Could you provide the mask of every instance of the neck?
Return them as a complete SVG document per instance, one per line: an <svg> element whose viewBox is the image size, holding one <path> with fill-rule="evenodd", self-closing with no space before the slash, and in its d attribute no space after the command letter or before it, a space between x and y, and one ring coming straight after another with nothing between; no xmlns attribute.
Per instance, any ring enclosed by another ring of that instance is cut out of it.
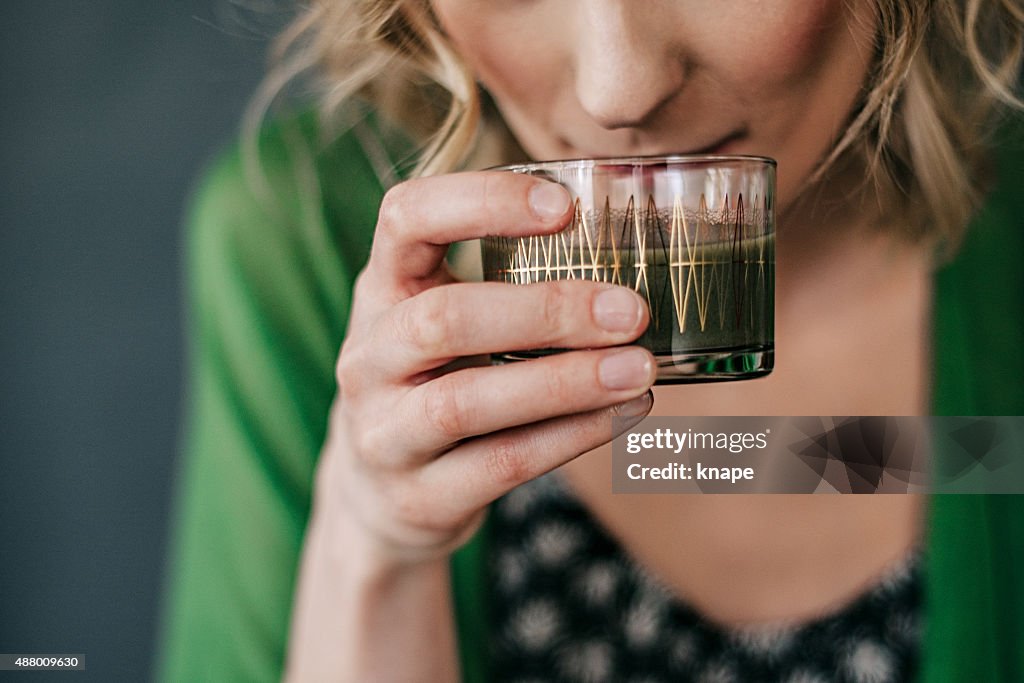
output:
<svg viewBox="0 0 1024 683"><path fill-rule="evenodd" d="M881 214L848 206L827 211L801 211L795 206L780 218L777 242L776 323L781 343L807 350L835 346L837 334L851 341L871 329L901 329L902 321L914 320L918 306L927 306L930 259L929 251L902 238L893 226L878 223ZM783 342L782 337L787 330L798 334ZM869 344L869 340L861 339L858 345Z"/></svg>
<svg viewBox="0 0 1024 683"><path fill-rule="evenodd" d="M905 236L896 220L883 210L879 192L864 180L865 170L859 165L849 163L835 169L780 212L777 242L778 301L780 306L792 298L834 296L837 292L855 297L870 296L872 291L892 285L909 272L927 268L930 253L923 242L914 242Z"/></svg>

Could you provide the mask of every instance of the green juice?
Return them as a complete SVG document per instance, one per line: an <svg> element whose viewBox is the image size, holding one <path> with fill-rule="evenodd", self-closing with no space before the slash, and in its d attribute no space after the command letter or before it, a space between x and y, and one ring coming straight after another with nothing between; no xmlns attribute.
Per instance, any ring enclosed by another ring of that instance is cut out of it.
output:
<svg viewBox="0 0 1024 683"><path fill-rule="evenodd" d="M659 383L750 378L769 373L773 363L774 337L774 283L775 279L774 234L750 236L750 231L727 231L728 226L712 226L704 231L702 240L682 233L641 232L601 244L579 231L541 237L485 239L483 246L484 280L524 284L561 279L586 279L631 287L647 301L650 311L650 325L636 343L653 352L659 362ZM499 355L501 360L515 360L556 352L562 349L539 349Z"/></svg>

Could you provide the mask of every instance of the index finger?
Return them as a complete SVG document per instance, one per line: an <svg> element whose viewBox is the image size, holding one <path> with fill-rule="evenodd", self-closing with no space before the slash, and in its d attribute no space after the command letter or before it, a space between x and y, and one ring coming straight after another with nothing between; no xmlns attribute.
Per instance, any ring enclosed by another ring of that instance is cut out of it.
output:
<svg viewBox="0 0 1024 683"><path fill-rule="evenodd" d="M396 186L386 194L382 203L370 263L388 274L395 284L428 278L439 268L450 243L487 236L517 237L553 233L564 227L571 216L571 198L565 188L551 181L523 174L497 171L482 171L452 174L412 180Z"/></svg>

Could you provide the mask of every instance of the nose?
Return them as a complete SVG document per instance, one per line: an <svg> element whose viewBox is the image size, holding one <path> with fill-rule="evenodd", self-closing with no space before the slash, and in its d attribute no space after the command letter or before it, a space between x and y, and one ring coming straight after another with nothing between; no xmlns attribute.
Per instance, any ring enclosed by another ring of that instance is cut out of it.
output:
<svg viewBox="0 0 1024 683"><path fill-rule="evenodd" d="M580 4L580 22L575 33L576 44L574 70L576 95L583 109L603 128L614 129L641 126L679 93L685 83L686 65L681 46L663 20L659 23L657 13L646 11L635 0L586 0Z"/></svg>

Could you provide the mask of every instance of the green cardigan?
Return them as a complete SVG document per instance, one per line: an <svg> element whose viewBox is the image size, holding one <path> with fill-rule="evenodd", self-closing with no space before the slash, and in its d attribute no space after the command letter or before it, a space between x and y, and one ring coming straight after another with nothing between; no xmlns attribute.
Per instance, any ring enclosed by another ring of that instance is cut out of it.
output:
<svg viewBox="0 0 1024 683"><path fill-rule="evenodd" d="M252 192L237 150L224 155L196 189L188 221L187 280L190 302L190 391L157 676L163 681L272 681L281 677L293 587L310 502L312 478L335 388L333 368L345 329L354 278L368 258L382 187L364 148L351 133L322 148L310 116L267 128L261 141L268 194ZM938 415L1024 415L1024 165L1024 144L1004 145L999 183L954 262L937 274L933 332L933 410ZM928 518L927 591L923 678L927 683L1024 680L1024 496L943 495L931 497ZM487 589L483 568L487 527L452 559L459 636L466 681L486 681Z"/></svg>

